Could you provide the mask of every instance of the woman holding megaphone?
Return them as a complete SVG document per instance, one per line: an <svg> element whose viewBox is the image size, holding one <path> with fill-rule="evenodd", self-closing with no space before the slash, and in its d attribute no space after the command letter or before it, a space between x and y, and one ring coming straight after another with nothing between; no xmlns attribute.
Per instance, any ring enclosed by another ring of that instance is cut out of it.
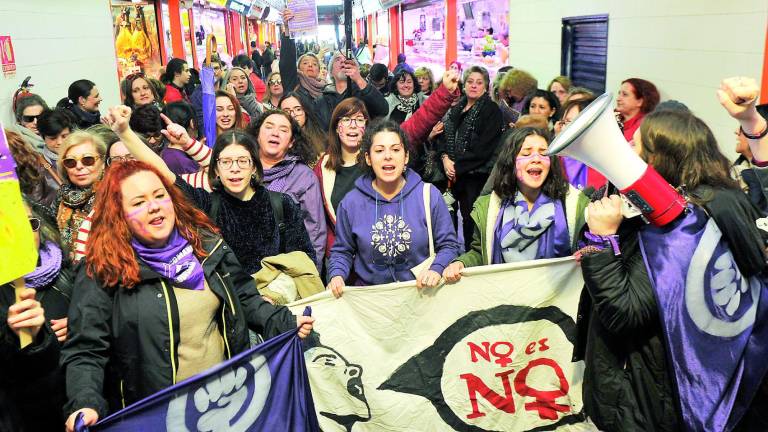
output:
<svg viewBox="0 0 768 432"><path fill-rule="evenodd" d="M768 368L763 359L768 355L765 345L749 341L764 340L767 331L757 324L764 319L768 294L765 289L765 255L755 221L760 215L730 176L728 160L721 153L709 127L689 112L666 110L646 115L635 138L635 155L614 122L607 94L593 102L550 146L551 153L561 152L584 162L601 172L644 217L627 218L619 195L599 196L589 207L583 248L578 252L586 287L579 309L579 339L575 347L575 360L584 360L584 411L600 430L732 430L740 420Z"/></svg>

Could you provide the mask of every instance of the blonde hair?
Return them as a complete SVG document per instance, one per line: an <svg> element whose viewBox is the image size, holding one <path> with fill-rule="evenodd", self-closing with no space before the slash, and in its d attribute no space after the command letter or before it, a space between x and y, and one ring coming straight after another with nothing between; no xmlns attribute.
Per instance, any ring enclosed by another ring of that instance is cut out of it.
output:
<svg viewBox="0 0 768 432"><path fill-rule="evenodd" d="M428 92L434 91L436 87L434 77L432 70L426 67L422 66L417 68L414 73L417 78L428 77L430 82L430 89L421 89L422 92L430 91Z"/></svg>
<svg viewBox="0 0 768 432"><path fill-rule="evenodd" d="M79 130L72 133L64 140L59 149L59 157L57 161L57 169L61 178L69 182L69 178L67 174L66 169L63 165L63 161L68 151L73 147L83 144L92 144L100 157L103 165L106 161L106 145L102 138L98 135L84 130Z"/></svg>
<svg viewBox="0 0 768 432"><path fill-rule="evenodd" d="M261 101L262 102L267 103L265 102L270 102L271 104L271 96L272 98L271 90L271 86L269 82L272 78L274 75L280 76L280 72L279 71L277 72L272 72L269 74L265 83L266 85L266 90ZM287 93L286 92L285 88L283 88L283 94Z"/></svg>

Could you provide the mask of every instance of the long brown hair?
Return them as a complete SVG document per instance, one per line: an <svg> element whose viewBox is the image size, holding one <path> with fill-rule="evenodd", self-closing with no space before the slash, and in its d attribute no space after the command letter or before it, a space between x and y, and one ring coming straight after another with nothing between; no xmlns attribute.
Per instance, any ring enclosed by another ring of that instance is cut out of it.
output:
<svg viewBox="0 0 768 432"><path fill-rule="evenodd" d="M129 229L122 207L121 184L129 177L137 173L153 173L161 180L172 201L176 216L175 225L180 235L186 239L193 247L195 255L199 258L207 256L202 244L204 233L218 233L218 229L205 214L187 201L183 193L170 182L153 166L141 161L128 161L112 165L97 188L92 227L86 252L87 272L88 276L96 279L106 288L120 286L130 289L140 282L138 262L131 244L132 235Z"/></svg>
<svg viewBox="0 0 768 432"><path fill-rule="evenodd" d="M684 186L691 191L702 185L720 188L731 188L738 189L738 183L730 177L730 161L720 152L716 139L707 125L699 118L688 112L661 110L645 116L640 128L643 158L651 164L662 177L674 187Z"/></svg>
<svg viewBox="0 0 768 432"><path fill-rule="evenodd" d="M40 157L21 135L10 130L5 130L6 139L12 156L16 163L16 170L21 188L22 192L29 194L33 193L36 185L43 180L43 176L40 170Z"/></svg>
<svg viewBox="0 0 768 432"><path fill-rule="evenodd" d="M227 92L222 90L218 90L215 94L215 98L214 101L220 97L225 97L229 99L233 106L235 111L235 121L232 127L227 130L238 129L244 129L247 125L244 121L241 105L236 97ZM216 127L217 131L217 135L225 131L219 129L218 125Z"/></svg>
<svg viewBox="0 0 768 432"><path fill-rule="evenodd" d="M325 168L335 171L343 165L342 156L341 143L337 130L340 119L358 113L362 113L366 120L370 122L370 117L365 105L359 98L347 98L337 105L332 115L328 135L328 145L327 150L328 158L325 164ZM362 130L361 135L366 131Z"/></svg>

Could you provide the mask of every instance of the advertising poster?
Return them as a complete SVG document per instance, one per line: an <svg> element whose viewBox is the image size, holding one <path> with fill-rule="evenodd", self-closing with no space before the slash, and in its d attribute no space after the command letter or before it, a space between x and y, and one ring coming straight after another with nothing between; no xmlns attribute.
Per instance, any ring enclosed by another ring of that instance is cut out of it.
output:
<svg viewBox="0 0 768 432"><path fill-rule="evenodd" d="M442 76L445 69L446 41L444 3L437 3L421 8L403 11L403 27L404 53L406 57L406 62L413 67L424 66L428 67L432 70L435 77Z"/></svg>
<svg viewBox="0 0 768 432"><path fill-rule="evenodd" d="M223 12L218 10L194 8L194 22L195 26L194 31L196 52L198 60L201 61L205 58L205 42L207 35L212 34L216 37L217 45L217 51L222 59L227 63L231 63L231 58L227 53L227 42L225 18Z"/></svg>
<svg viewBox="0 0 768 432"><path fill-rule="evenodd" d="M7 78L11 78L15 76L16 68L15 57L11 40L11 36L0 36L0 58L2 61L2 65L3 75Z"/></svg>
<svg viewBox="0 0 768 432"><path fill-rule="evenodd" d="M508 2L503 0L474 0L460 3L457 9L458 19L457 44L458 42L457 59L464 65L480 65L488 69L491 77L495 76L497 70L509 63L508 54L508 24L507 20L509 8Z"/></svg>
<svg viewBox="0 0 768 432"><path fill-rule="evenodd" d="M115 46L118 62L119 80L132 73L142 72L153 77L159 77L162 64L159 43L157 20L153 4L145 2L111 0L114 29Z"/></svg>
<svg viewBox="0 0 768 432"><path fill-rule="evenodd" d="M316 37L317 32L318 20L315 0L288 0L287 7L294 13L294 17L289 26L291 35L294 39L298 38L303 39Z"/></svg>

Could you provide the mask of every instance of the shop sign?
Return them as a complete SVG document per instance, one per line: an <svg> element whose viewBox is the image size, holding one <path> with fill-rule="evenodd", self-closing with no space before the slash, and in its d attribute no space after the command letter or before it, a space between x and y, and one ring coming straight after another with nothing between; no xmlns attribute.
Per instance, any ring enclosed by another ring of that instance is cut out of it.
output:
<svg viewBox="0 0 768 432"><path fill-rule="evenodd" d="M227 0L226 4L226 8L242 15L247 16L250 12L252 4L252 0Z"/></svg>
<svg viewBox="0 0 768 432"><path fill-rule="evenodd" d="M16 72L16 66L15 57L11 40L11 36L0 36L0 56L3 74L7 78L12 78Z"/></svg>

